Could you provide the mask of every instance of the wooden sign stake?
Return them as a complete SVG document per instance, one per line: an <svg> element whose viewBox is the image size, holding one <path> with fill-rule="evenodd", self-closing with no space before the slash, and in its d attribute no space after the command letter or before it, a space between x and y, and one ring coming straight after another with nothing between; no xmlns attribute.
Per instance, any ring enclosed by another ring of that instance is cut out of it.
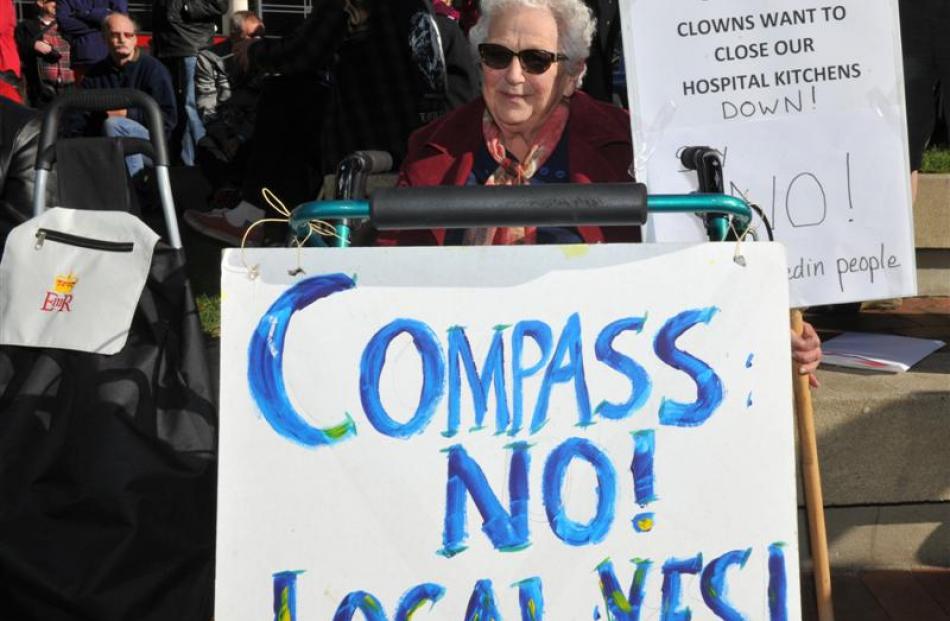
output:
<svg viewBox="0 0 950 621"><path fill-rule="evenodd" d="M795 364L793 364L793 386L796 418L798 426L800 458L805 497L805 505L809 531L810 549L812 557L818 617L819 621L833 621L834 617L831 588L831 581L819 464L813 411L808 376L799 374ZM791 312L791 328L799 336L803 330L803 318L801 310L794 308Z"/></svg>

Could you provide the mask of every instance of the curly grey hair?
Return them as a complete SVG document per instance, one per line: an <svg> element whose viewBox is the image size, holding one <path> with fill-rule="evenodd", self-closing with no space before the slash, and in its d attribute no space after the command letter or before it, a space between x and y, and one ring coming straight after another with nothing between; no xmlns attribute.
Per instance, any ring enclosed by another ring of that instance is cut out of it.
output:
<svg viewBox="0 0 950 621"><path fill-rule="evenodd" d="M581 0L481 0L480 7L481 17L468 34L474 55L478 58L477 47L487 39L491 21L500 11L513 7L524 7L547 8L552 11L558 26L559 50L552 50L566 55L570 59L565 64L568 73L577 77L578 83L582 78L596 24L591 11Z"/></svg>

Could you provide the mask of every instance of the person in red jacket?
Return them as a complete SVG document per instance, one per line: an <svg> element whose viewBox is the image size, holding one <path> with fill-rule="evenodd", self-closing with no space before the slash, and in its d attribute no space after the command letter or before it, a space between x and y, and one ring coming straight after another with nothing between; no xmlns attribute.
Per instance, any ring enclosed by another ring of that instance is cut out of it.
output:
<svg viewBox="0 0 950 621"><path fill-rule="evenodd" d="M16 18L12 0L0 0L0 96L21 103L23 102L19 87L21 71L21 64L14 36Z"/></svg>
<svg viewBox="0 0 950 621"><path fill-rule="evenodd" d="M481 18L468 35L481 60L483 96L414 132L397 181L402 186L534 185L558 183L633 182L629 169L633 155L628 112L596 100L577 90L582 80L595 27L592 14L581 0L482 0ZM625 227L480 227L467 229L398 231L365 234L364 240L377 245L482 245L554 243L595 243L611 241L639 241L638 230ZM818 386L813 373L821 359L820 339L809 324L801 337L791 334L793 356L800 373L809 375L813 385Z"/></svg>
<svg viewBox="0 0 950 621"><path fill-rule="evenodd" d="M468 34L474 48L478 50L482 71L482 96L413 134L400 175L400 185L530 185L558 183L634 182L628 170L633 158L629 116L625 110L597 101L577 90L584 74L595 22L588 8L580 0L550 0L546 3L486 1L482 3L482 18ZM458 231L426 230L378 234L376 245L551 243L637 241L640 233L636 228L562 227L519 228L505 228Z"/></svg>

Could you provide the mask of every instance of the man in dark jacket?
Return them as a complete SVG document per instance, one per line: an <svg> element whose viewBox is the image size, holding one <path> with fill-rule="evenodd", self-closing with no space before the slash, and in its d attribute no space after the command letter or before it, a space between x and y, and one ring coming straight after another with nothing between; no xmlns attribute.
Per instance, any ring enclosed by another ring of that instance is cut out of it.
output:
<svg viewBox="0 0 950 621"><path fill-rule="evenodd" d="M0 249L10 229L32 216L32 197L34 185L34 168L41 122L41 115L35 111L20 105L4 97L0 97ZM51 180L47 185L47 205L55 204L55 181Z"/></svg>
<svg viewBox="0 0 950 621"><path fill-rule="evenodd" d="M194 165L195 146L205 133L196 105L195 76L198 51L210 45L218 20L228 10L229 0L156 0L153 5L153 49L158 58L164 63L171 73L177 97L178 113L178 122L172 137L172 152L177 152L180 144L181 160L185 165Z"/></svg>
<svg viewBox="0 0 950 621"><path fill-rule="evenodd" d="M81 84L84 89L128 88L142 91L154 99L162 111L164 129L167 137L176 124L177 114L171 78L165 66L154 58L143 53L137 46L137 26L131 18L120 14L112 14L103 23L103 32L108 42L109 56L91 68ZM149 133L145 125L145 112L136 108L109 111L103 125L104 135L149 139ZM140 154L126 157L130 177L135 177L144 167L144 160ZM89 133L98 133L95 128Z"/></svg>
<svg viewBox="0 0 950 621"><path fill-rule="evenodd" d="M251 67L291 76L322 72L329 77L331 94L321 131L323 172L332 172L343 158L358 149L374 149L390 151L397 166L405 152L406 142L411 131L452 108L467 102L477 94L477 72L471 54L459 43L463 38L456 22L434 20L431 0L318 0L310 16L294 35L278 39L252 40L245 47L245 54ZM234 52L240 57L239 45Z"/></svg>
<svg viewBox="0 0 950 621"><path fill-rule="evenodd" d="M59 0L56 7L56 18L60 31L71 45L71 67L81 75L87 69L107 56L108 49L101 35L102 23L110 13L128 14L128 0Z"/></svg>
<svg viewBox="0 0 950 621"><path fill-rule="evenodd" d="M277 39L251 39L233 44L234 56L254 70L281 74L285 96L272 81L264 87L257 114L254 141L242 190L244 200L234 209L207 213L185 212L185 222L200 232L229 243L239 243L246 224L264 215L258 198L262 184L277 192L285 202L295 204L313 197L308 184L311 164L321 174L334 172L343 158L357 150L380 150L390 152L397 167L405 153L408 136L417 127L477 95L477 71L457 22L435 18L430 0L314 0L312 13L293 35Z"/></svg>

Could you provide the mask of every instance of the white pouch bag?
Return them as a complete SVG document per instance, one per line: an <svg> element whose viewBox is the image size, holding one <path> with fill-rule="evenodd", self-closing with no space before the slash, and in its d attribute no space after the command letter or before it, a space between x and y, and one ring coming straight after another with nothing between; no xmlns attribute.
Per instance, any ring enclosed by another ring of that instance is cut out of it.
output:
<svg viewBox="0 0 950 621"><path fill-rule="evenodd" d="M102 354L113 354L121 350L127 339L135 309L145 284L158 235L135 216L122 211L96 211L53 208L13 229L8 237L0 265L0 344L67 349Z"/></svg>

